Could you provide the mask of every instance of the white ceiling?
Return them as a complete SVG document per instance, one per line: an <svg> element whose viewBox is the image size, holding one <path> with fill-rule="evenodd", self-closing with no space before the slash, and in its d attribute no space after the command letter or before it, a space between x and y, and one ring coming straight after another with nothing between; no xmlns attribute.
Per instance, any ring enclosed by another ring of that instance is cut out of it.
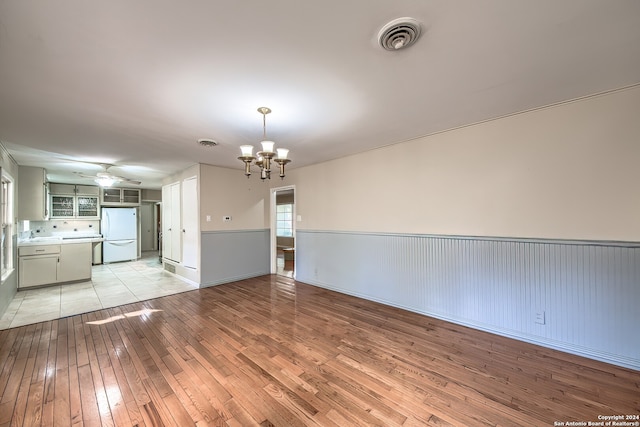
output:
<svg viewBox="0 0 640 427"><path fill-rule="evenodd" d="M159 188L163 177L199 162L242 170L238 146L262 140L262 116L255 110L262 105L274 110L267 118L267 134L279 146L291 149L292 169L441 131L555 103L640 83L640 1L634 0L387 0L329 0L313 2L295 0L227 1L117 0L94 2L83 0L4 0L0 2L0 140L20 165L45 166L52 181L80 182L74 172L96 173L101 168L83 161L110 163L122 166L109 171L142 180L142 188ZM422 23L423 34L416 44L404 50L388 53L377 46L376 34L385 23L406 15ZM213 149L197 145L198 138L212 138L220 144Z"/></svg>

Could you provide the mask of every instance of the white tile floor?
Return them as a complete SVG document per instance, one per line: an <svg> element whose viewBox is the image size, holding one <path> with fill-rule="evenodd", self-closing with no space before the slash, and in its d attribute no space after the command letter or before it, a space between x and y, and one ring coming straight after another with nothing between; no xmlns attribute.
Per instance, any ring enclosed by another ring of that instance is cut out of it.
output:
<svg viewBox="0 0 640 427"><path fill-rule="evenodd" d="M164 271L156 252L143 253L143 257L136 261L100 265L92 267L92 280L84 282L58 285L29 290L18 291L5 313L0 319L0 330L64 317L173 294L196 289L197 286L183 281L179 277Z"/></svg>

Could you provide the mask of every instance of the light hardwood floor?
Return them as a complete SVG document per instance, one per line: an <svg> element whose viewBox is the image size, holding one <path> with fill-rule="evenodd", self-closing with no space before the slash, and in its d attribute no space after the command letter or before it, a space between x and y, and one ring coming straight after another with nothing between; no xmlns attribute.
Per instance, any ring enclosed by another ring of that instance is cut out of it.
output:
<svg viewBox="0 0 640 427"><path fill-rule="evenodd" d="M0 426L71 425L161 426L216 425L243 426L361 425L554 426L554 422L597 421L599 415L640 415L640 373L498 336L296 282L287 277L271 275L1 331L0 336Z"/></svg>

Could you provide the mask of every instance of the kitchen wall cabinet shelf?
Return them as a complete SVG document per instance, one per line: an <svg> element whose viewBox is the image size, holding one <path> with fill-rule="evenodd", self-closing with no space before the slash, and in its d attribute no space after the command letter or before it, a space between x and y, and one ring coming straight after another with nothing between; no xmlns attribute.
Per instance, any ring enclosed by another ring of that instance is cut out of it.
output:
<svg viewBox="0 0 640 427"><path fill-rule="evenodd" d="M73 218L75 215L75 196L50 195L51 203L51 218Z"/></svg>
<svg viewBox="0 0 640 427"><path fill-rule="evenodd" d="M99 196L99 186L79 185L70 184L54 183L50 183L49 187L49 191L51 194L62 195L76 195Z"/></svg>
<svg viewBox="0 0 640 427"><path fill-rule="evenodd" d="M140 206L141 200L141 193L140 189L120 188L103 188L101 191L101 202L102 206L112 206L110 207L124 206L131 207Z"/></svg>
<svg viewBox="0 0 640 427"><path fill-rule="evenodd" d="M90 186L54 183L50 183L50 200L51 208L50 219L57 219L71 218L84 219L98 219L100 215L99 192L99 188L95 186Z"/></svg>

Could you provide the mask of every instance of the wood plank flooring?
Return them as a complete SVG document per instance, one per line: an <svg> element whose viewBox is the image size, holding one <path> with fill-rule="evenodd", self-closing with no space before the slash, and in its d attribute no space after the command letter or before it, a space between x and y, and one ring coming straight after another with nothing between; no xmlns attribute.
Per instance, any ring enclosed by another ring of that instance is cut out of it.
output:
<svg viewBox="0 0 640 427"><path fill-rule="evenodd" d="M501 337L296 282L289 278L272 275L6 330L0 331L0 426L74 425L139 426L351 426L370 425L393 426L553 426L554 422L597 421L599 415L640 415L640 372L625 369Z"/></svg>

